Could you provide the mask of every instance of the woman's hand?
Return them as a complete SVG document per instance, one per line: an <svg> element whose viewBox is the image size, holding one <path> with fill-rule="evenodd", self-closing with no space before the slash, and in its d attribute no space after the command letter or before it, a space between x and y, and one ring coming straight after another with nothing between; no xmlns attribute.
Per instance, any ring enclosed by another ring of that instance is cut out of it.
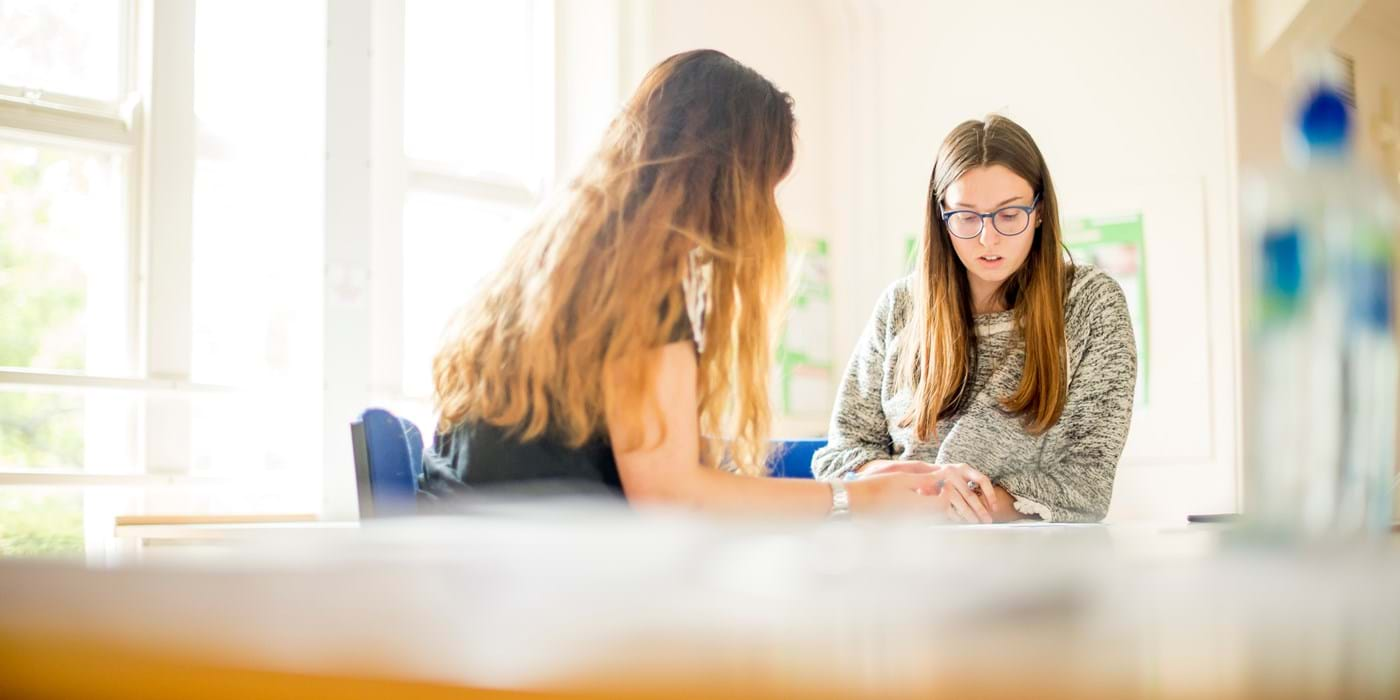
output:
<svg viewBox="0 0 1400 700"><path fill-rule="evenodd" d="M921 513L935 516L941 519L946 518L949 511L949 496L951 490L940 487L938 475L929 473L902 473L893 471L886 473L876 474L846 483L852 515L866 515L879 512Z"/></svg>
<svg viewBox="0 0 1400 700"><path fill-rule="evenodd" d="M971 523L993 523L991 494L994 488L989 478L977 470L966 464L938 465L942 468L936 474L943 482L943 492L949 492L949 516L951 520Z"/></svg>
<svg viewBox="0 0 1400 700"><path fill-rule="evenodd" d="M1023 519L1027 517L1014 508L1015 497L999 485L994 485L991 498L992 506L991 511L994 522L1009 522Z"/></svg>
<svg viewBox="0 0 1400 700"><path fill-rule="evenodd" d="M936 476L939 494L947 498L945 517L955 522L988 523L998 521L994 513L994 486L988 477L966 464L948 464L940 465L917 461L880 460L863 465L858 471L862 480L878 475L903 473Z"/></svg>

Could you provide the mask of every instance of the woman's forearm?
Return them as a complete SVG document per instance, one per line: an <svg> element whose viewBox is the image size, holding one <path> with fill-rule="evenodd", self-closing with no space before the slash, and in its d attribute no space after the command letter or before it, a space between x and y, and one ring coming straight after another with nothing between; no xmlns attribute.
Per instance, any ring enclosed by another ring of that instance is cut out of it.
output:
<svg viewBox="0 0 1400 700"><path fill-rule="evenodd" d="M830 511L832 500L831 487L822 482L811 480L751 477L698 466L695 470L687 470L687 475L669 484L669 488L648 489L646 493L628 493L628 498L635 503L678 506L713 513L766 513L778 515L821 517Z"/></svg>

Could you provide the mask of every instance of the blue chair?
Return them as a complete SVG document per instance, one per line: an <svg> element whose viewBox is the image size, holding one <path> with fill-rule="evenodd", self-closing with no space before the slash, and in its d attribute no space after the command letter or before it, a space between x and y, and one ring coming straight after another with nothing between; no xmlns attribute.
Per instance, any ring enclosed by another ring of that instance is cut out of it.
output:
<svg viewBox="0 0 1400 700"><path fill-rule="evenodd" d="M773 476L788 478L813 478L811 462L815 451L825 446L828 441L824 438L777 440L772 441L772 454L770 464Z"/></svg>
<svg viewBox="0 0 1400 700"><path fill-rule="evenodd" d="M400 418L385 409L371 408L364 411L351 425L360 519L413 515L417 508L417 486L423 474L422 458L423 442L421 431L409 420Z"/></svg>

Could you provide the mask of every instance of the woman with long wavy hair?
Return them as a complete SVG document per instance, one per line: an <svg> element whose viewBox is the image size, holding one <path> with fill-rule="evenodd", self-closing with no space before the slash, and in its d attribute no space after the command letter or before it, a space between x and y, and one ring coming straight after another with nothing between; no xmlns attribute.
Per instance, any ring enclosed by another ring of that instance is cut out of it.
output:
<svg viewBox="0 0 1400 700"><path fill-rule="evenodd" d="M768 399L771 325L783 288L785 235L774 192L795 157L792 99L759 74L718 51L702 50L672 56L651 70L608 130L598 153L516 246L476 299L459 313L433 365L438 435L425 456L424 493L439 500L502 490L494 487L621 493L630 502L669 504L708 510L819 515L896 508L942 513L948 499L931 474L892 474L850 485L766 478Z"/></svg>
<svg viewBox="0 0 1400 700"><path fill-rule="evenodd" d="M1137 365L1133 330L1124 294L1114 279L1089 266L1067 263L1061 239L1057 196L1044 157L1028 133L1010 119L996 115L962 123L946 137L934 161L926 203L926 225L913 274L894 283L884 294L846 372L832 419L829 445L814 456L814 471L826 479L876 474L939 472L949 482L949 518L980 523L1034 517L1059 521L1099 520L1105 516L1132 412Z"/></svg>

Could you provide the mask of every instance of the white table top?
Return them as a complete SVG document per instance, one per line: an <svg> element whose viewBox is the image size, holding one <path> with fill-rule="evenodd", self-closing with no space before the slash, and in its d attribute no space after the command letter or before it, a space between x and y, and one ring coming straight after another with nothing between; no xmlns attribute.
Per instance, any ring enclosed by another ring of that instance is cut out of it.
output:
<svg viewBox="0 0 1400 700"><path fill-rule="evenodd" d="M1289 549L1238 544L1227 527L1146 523L940 527L911 522L881 524L738 522L612 512L554 512L542 518L511 515L330 524L188 526L170 535L232 535L239 544L221 558L94 570L58 563L0 562L0 619L13 629L102 635L135 643L193 649L268 667L329 672L367 669L390 676L527 689L663 671L667 678L763 678L795 687L835 687L877 695L988 674L1024 673L1027 687L1136 689L1295 688L1400 692L1400 557L1395 538L1363 545Z"/></svg>

